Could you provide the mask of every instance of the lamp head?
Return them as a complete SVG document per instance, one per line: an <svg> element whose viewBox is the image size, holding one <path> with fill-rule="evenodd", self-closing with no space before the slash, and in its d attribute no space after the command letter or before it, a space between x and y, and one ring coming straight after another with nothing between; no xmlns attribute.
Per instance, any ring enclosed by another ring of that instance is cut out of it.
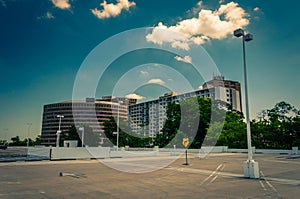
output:
<svg viewBox="0 0 300 199"><path fill-rule="evenodd" d="M247 36L246 34L244 38L246 42L253 40L253 35L252 34L247 34Z"/></svg>
<svg viewBox="0 0 300 199"><path fill-rule="evenodd" d="M239 37L243 36L244 34L244 30L240 29L238 29L234 31L234 36Z"/></svg>

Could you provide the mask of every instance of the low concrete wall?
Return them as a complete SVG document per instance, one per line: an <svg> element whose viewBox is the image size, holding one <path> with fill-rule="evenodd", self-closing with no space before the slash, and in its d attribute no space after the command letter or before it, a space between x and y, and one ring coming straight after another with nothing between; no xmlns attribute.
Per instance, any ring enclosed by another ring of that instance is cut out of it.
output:
<svg viewBox="0 0 300 199"><path fill-rule="evenodd" d="M248 151L248 149L234 149L228 148L227 152L232 153L247 153ZM253 152L254 153L255 153L255 149L251 151Z"/></svg>
<svg viewBox="0 0 300 199"><path fill-rule="evenodd" d="M46 147L24 147L20 146L22 147L9 147L5 150L0 150L0 161L21 161L40 160L49 160L50 158L50 148Z"/></svg>
<svg viewBox="0 0 300 199"><path fill-rule="evenodd" d="M160 152L163 153L170 153L170 155L179 155L185 152L185 149L163 148L157 150L157 148L141 148L143 149L137 148L121 148L117 151L116 149L112 149L108 147L88 147L80 148L82 147L70 148L61 147L59 148L52 148L51 151L51 160L77 159L99 159L103 158L138 157L149 157L158 156ZM218 146L214 147L203 147L200 149L188 149L188 153L198 153L200 157L209 153L246 153L249 151L246 149L230 149L226 146ZM256 150L254 146L252 149L253 153L272 154L299 154L298 147L295 147L291 150L281 150L261 149L257 149ZM39 155L41 157L47 157L47 154L50 154L50 148L42 148L40 149L30 148L27 153Z"/></svg>
<svg viewBox="0 0 300 199"><path fill-rule="evenodd" d="M292 150L276 149L257 149L254 147L252 147L252 151L255 155L255 153L268 154L287 154L296 155L300 154L299 151L298 147L293 147ZM228 152L233 153L246 153L249 151L246 149L228 149Z"/></svg>
<svg viewBox="0 0 300 199"><path fill-rule="evenodd" d="M46 147L29 147L27 152L27 156L33 158L47 160L51 159L50 158L50 148Z"/></svg>
<svg viewBox="0 0 300 199"><path fill-rule="evenodd" d="M86 147L86 148L90 155L91 153L92 157L93 158L100 159L105 158L109 158L110 156L110 151L111 151L110 147Z"/></svg>
<svg viewBox="0 0 300 199"><path fill-rule="evenodd" d="M116 150L111 150L111 148L107 147L83 147L70 148L61 147L57 148L52 148L51 156L51 160L56 160L77 159L102 159L107 158L128 157L143 157L156 156L160 153L157 151L134 151Z"/></svg>
<svg viewBox="0 0 300 199"><path fill-rule="evenodd" d="M220 153L227 152L228 148L227 146L204 146L206 147L201 147L201 149L188 149L188 152L191 153ZM179 149L175 148L177 149L171 148L160 148L159 151L162 152L177 152L182 153L180 152L185 152L186 149L182 148Z"/></svg>
<svg viewBox="0 0 300 199"><path fill-rule="evenodd" d="M89 153L87 149L83 147L84 148L78 147L74 148L58 147L58 148L56 147L52 148L51 159L51 160L55 160L72 159L89 159L94 157Z"/></svg>

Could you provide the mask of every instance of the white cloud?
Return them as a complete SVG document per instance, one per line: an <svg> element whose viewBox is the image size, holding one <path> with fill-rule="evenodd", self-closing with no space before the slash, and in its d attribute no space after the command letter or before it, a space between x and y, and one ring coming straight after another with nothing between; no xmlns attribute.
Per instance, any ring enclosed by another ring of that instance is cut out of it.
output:
<svg viewBox="0 0 300 199"><path fill-rule="evenodd" d="M152 79L147 82L150 84L158 84L162 85L166 83L162 80L160 79Z"/></svg>
<svg viewBox="0 0 300 199"><path fill-rule="evenodd" d="M172 47L187 50L189 50L189 46L192 44L196 44L200 45L212 39L218 39L220 40L225 38L232 34L234 30L238 28L242 28L248 25L249 23L248 15L243 8L240 7L238 3L232 2L220 6L217 10L213 10L201 9L198 14L198 17L196 17L179 21L176 25L172 26L167 26L160 22L158 24L153 30L152 33L147 35L146 38L148 42L152 42L156 44L162 45L164 43L170 43Z"/></svg>
<svg viewBox="0 0 300 199"><path fill-rule="evenodd" d="M69 0L51 0L55 7L62 9L69 9L71 6L69 2Z"/></svg>
<svg viewBox="0 0 300 199"><path fill-rule="evenodd" d="M253 10L255 11L259 11L261 9L259 7L255 7Z"/></svg>
<svg viewBox="0 0 300 199"><path fill-rule="evenodd" d="M48 19L51 19L56 18L51 14L53 13L47 12L46 15L47 20Z"/></svg>
<svg viewBox="0 0 300 199"><path fill-rule="evenodd" d="M37 18L38 19L54 19L55 18L51 12L47 12L46 14Z"/></svg>
<svg viewBox="0 0 300 199"><path fill-rule="evenodd" d="M134 2L129 2L129 0L117 0L118 3L115 4L111 3L107 4L106 0L104 0L103 3L99 4L103 7L103 10L99 10L96 8L91 10L91 11L97 18L102 19L106 18L115 17L121 14L122 10L124 9L128 11L130 7L134 6L137 4Z"/></svg>
<svg viewBox="0 0 300 199"><path fill-rule="evenodd" d="M184 62L187 63L191 63L192 62L192 58L189 56L179 57L181 56L175 56L174 58L178 61Z"/></svg>
<svg viewBox="0 0 300 199"><path fill-rule="evenodd" d="M145 98L145 97L138 95L134 93L133 94L129 94L124 97L134 99L141 100Z"/></svg>
<svg viewBox="0 0 300 199"><path fill-rule="evenodd" d="M144 76L148 75L150 73L146 71L140 71L140 74Z"/></svg>
<svg viewBox="0 0 300 199"><path fill-rule="evenodd" d="M198 7L202 7L203 1L199 1L197 4Z"/></svg>

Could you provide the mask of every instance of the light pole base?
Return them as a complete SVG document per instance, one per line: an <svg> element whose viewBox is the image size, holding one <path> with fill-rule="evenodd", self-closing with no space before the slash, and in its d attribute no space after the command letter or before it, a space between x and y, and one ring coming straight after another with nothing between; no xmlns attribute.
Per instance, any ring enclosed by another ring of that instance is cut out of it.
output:
<svg viewBox="0 0 300 199"><path fill-rule="evenodd" d="M258 162L256 162L253 160L246 160L246 162L245 160L243 164L244 172L244 177L249 178L257 179L260 178L260 174Z"/></svg>

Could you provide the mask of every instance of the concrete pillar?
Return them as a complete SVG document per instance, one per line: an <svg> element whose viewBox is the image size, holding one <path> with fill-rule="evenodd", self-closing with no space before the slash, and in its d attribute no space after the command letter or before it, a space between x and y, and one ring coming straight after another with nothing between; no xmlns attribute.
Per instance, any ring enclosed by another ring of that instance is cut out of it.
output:
<svg viewBox="0 0 300 199"><path fill-rule="evenodd" d="M294 154L298 155L299 154L299 150L298 147L292 147L292 154Z"/></svg>
<svg viewBox="0 0 300 199"><path fill-rule="evenodd" d="M245 161L243 165L244 169L244 177L248 178L252 178L256 179L260 177L259 167L258 162L256 162L253 160L248 160L246 161Z"/></svg>

